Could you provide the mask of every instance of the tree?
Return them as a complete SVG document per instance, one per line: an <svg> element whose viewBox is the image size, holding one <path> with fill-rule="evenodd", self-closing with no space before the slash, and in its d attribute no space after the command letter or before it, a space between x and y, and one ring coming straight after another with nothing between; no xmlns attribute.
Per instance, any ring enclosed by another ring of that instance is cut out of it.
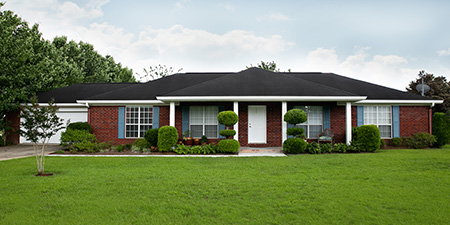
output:
<svg viewBox="0 0 450 225"><path fill-rule="evenodd" d="M256 67L266 70L274 72L280 72L280 68L277 68L277 66L275 62L274 61L270 62L267 62L261 61L260 65L259 62ZM255 67L251 64L249 65L251 66L247 66L247 68ZM291 72L291 69L288 69L288 72Z"/></svg>
<svg viewBox="0 0 450 225"><path fill-rule="evenodd" d="M38 173L38 175L44 175L45 157L45 150L50 138L63 128L63 119L60 119L56 114L57 108L54 102L49 102L48 106L42 106L42 107L37 104L37 98L33 97L30 101L31 103L24 106L20 117L24 119L21 123L21 127L20 134L33 143ZM39 145L43 145L40 148Z"/></svg>
<svg viewBox="0 0 450 225"><path fill-rule="evenodd" d="M160 78L161 78L177 73L181 72L183 70L182 68L175 71L174 73L175 69L173 67L169 67L165 65L157 64L159 65L152 67L151 65L148 70L144 68L143 70L144 72L143 76L137 73L137 74L140 78L141 81L145 82L150 80L154 80Z"/></svg>
<svg viewBox="0 0 450 225"><path fill-rule="evenodd" d="M432 74L427 73L424 71L420 71L418 75L423 74L424 84L430 85L430 91L426 92L424 96L430 97L435 99L444 100L444 104L438 104L433 108L433 112L442 112L444 113L450 110L450 82L448 82L444 76L440 76L436 77ZM422 78L419 76L415 81L411 81L408 88L406 88L408 92L414 93L420 95L421 93L416 90L416 86L422 83Z"/></svg>

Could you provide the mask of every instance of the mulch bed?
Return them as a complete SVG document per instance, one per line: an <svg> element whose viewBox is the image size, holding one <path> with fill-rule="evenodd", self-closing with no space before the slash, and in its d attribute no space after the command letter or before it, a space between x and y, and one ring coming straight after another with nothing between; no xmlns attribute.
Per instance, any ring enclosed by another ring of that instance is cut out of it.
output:
<svg viewBox="0 0 450 225"><path fill-rule="evenodd" d="M74 155L183 155L173 152L147 152L141 153L137 152L133 152L129 150L126 150L121 152L113 151L101 152L91 153L79 152L73 153L69 151L64 151L64 153L52 153L50 154L55 154ZM238 155L238 153L228 154L219 153L215 154L207 154L210 155ZM187 155L204 155L202 154L184 154Z"/></svg>

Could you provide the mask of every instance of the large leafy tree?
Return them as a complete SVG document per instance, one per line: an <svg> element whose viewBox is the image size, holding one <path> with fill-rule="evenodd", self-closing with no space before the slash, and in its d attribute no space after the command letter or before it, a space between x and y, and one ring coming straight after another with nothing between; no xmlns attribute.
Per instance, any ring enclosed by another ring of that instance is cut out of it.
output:
<svg viewBox="0 0 450 225"><path fill-rule="evenodd" d="M430 91L426 92L424 95L435 99L444 100L444 104L437 104L433 109L434 112L446 112L450 110L450 82L446 80L445 76L438 76L436 77L432 74L427 73L424 71L420 71L419 74L423 74L424 84L430 85ZM415 80L410 82L409 87L406 88L408 92L418 94L422 94L416 90L416 86L422 83L422 79L420 76Z"/></svg>
<svg viewBox="0 0 450 225"><path fill-rule="evenodd" d="M182 68L177 70L175 68L168 66L159 64L156 66L149 66L149 68L148 69L144 68L143 70L144 72L142 75L137 73L141 81L147 81L156 79L164 77L177 73L181 72L183 70Z"/></svg>

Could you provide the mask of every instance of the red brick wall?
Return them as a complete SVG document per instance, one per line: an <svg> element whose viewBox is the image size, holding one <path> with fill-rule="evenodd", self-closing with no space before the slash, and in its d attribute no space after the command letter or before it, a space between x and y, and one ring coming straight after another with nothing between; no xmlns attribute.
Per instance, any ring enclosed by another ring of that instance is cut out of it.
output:
<svg viewBox="0 0 450 225"><path fill-rule="evenodd" d="M345 115L345 106L330 106L330 128L333 133L334 131L334 142L337 143L345 143L346 134L345 127L346 120ZM355 109L357 108L352 107L352 112L357 110ZM353 121L353 112L352 114L352 123ZM355 115L356 117L356 112Z"/></svg>
<svg viewBox="0 0 450 225"><path fill-rule="evenodd" d="M167 126L171 123L169 122L170 116L170 107L168 106L160 106L159 109L160 107L159 123L159 127L166 126Z"/></svg>
<svg viewBox="0 0 450 225"><path fill-rule="evenodd" d="M400 137L407 137L412 135L418 132L426 132L428 133L430 129L429 110L429 106L400 106Z"/></svg>
<svg viewBox="0 0 450 225"><path fill-rule="evenodd" d="M94 135L95 135L99 142L104 142L113 141L114 144L121 144L132 143L137 139L118 139L118 106L93 106L89 108L89 124L92 126Z"/></svg>

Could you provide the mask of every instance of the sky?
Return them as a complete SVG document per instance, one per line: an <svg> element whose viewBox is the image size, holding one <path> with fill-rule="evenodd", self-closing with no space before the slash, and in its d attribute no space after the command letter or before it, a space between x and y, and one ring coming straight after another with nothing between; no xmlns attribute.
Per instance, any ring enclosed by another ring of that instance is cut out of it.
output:
<svg viewBox="0 0 450 225"><path fill-rule="evenodd" d="M31 24L37 23L44 38L50 40L57 36L66 36L72 40L91 43L100 54L112 56L124 66L133 69L133 73L143 74L143 69L160 64L187 72L237 72L263 61L274 61L282 71L303 72L329 72L405 91L409 83L417 78L420 70L450 79L450 1L426 0L420 1L410 0L406 1L386 0L371 1L333 0L261 1L227 1L167 0L163 1L147 0L70 0L0 0L6 3L2 10L11 10Z"/></svg>

